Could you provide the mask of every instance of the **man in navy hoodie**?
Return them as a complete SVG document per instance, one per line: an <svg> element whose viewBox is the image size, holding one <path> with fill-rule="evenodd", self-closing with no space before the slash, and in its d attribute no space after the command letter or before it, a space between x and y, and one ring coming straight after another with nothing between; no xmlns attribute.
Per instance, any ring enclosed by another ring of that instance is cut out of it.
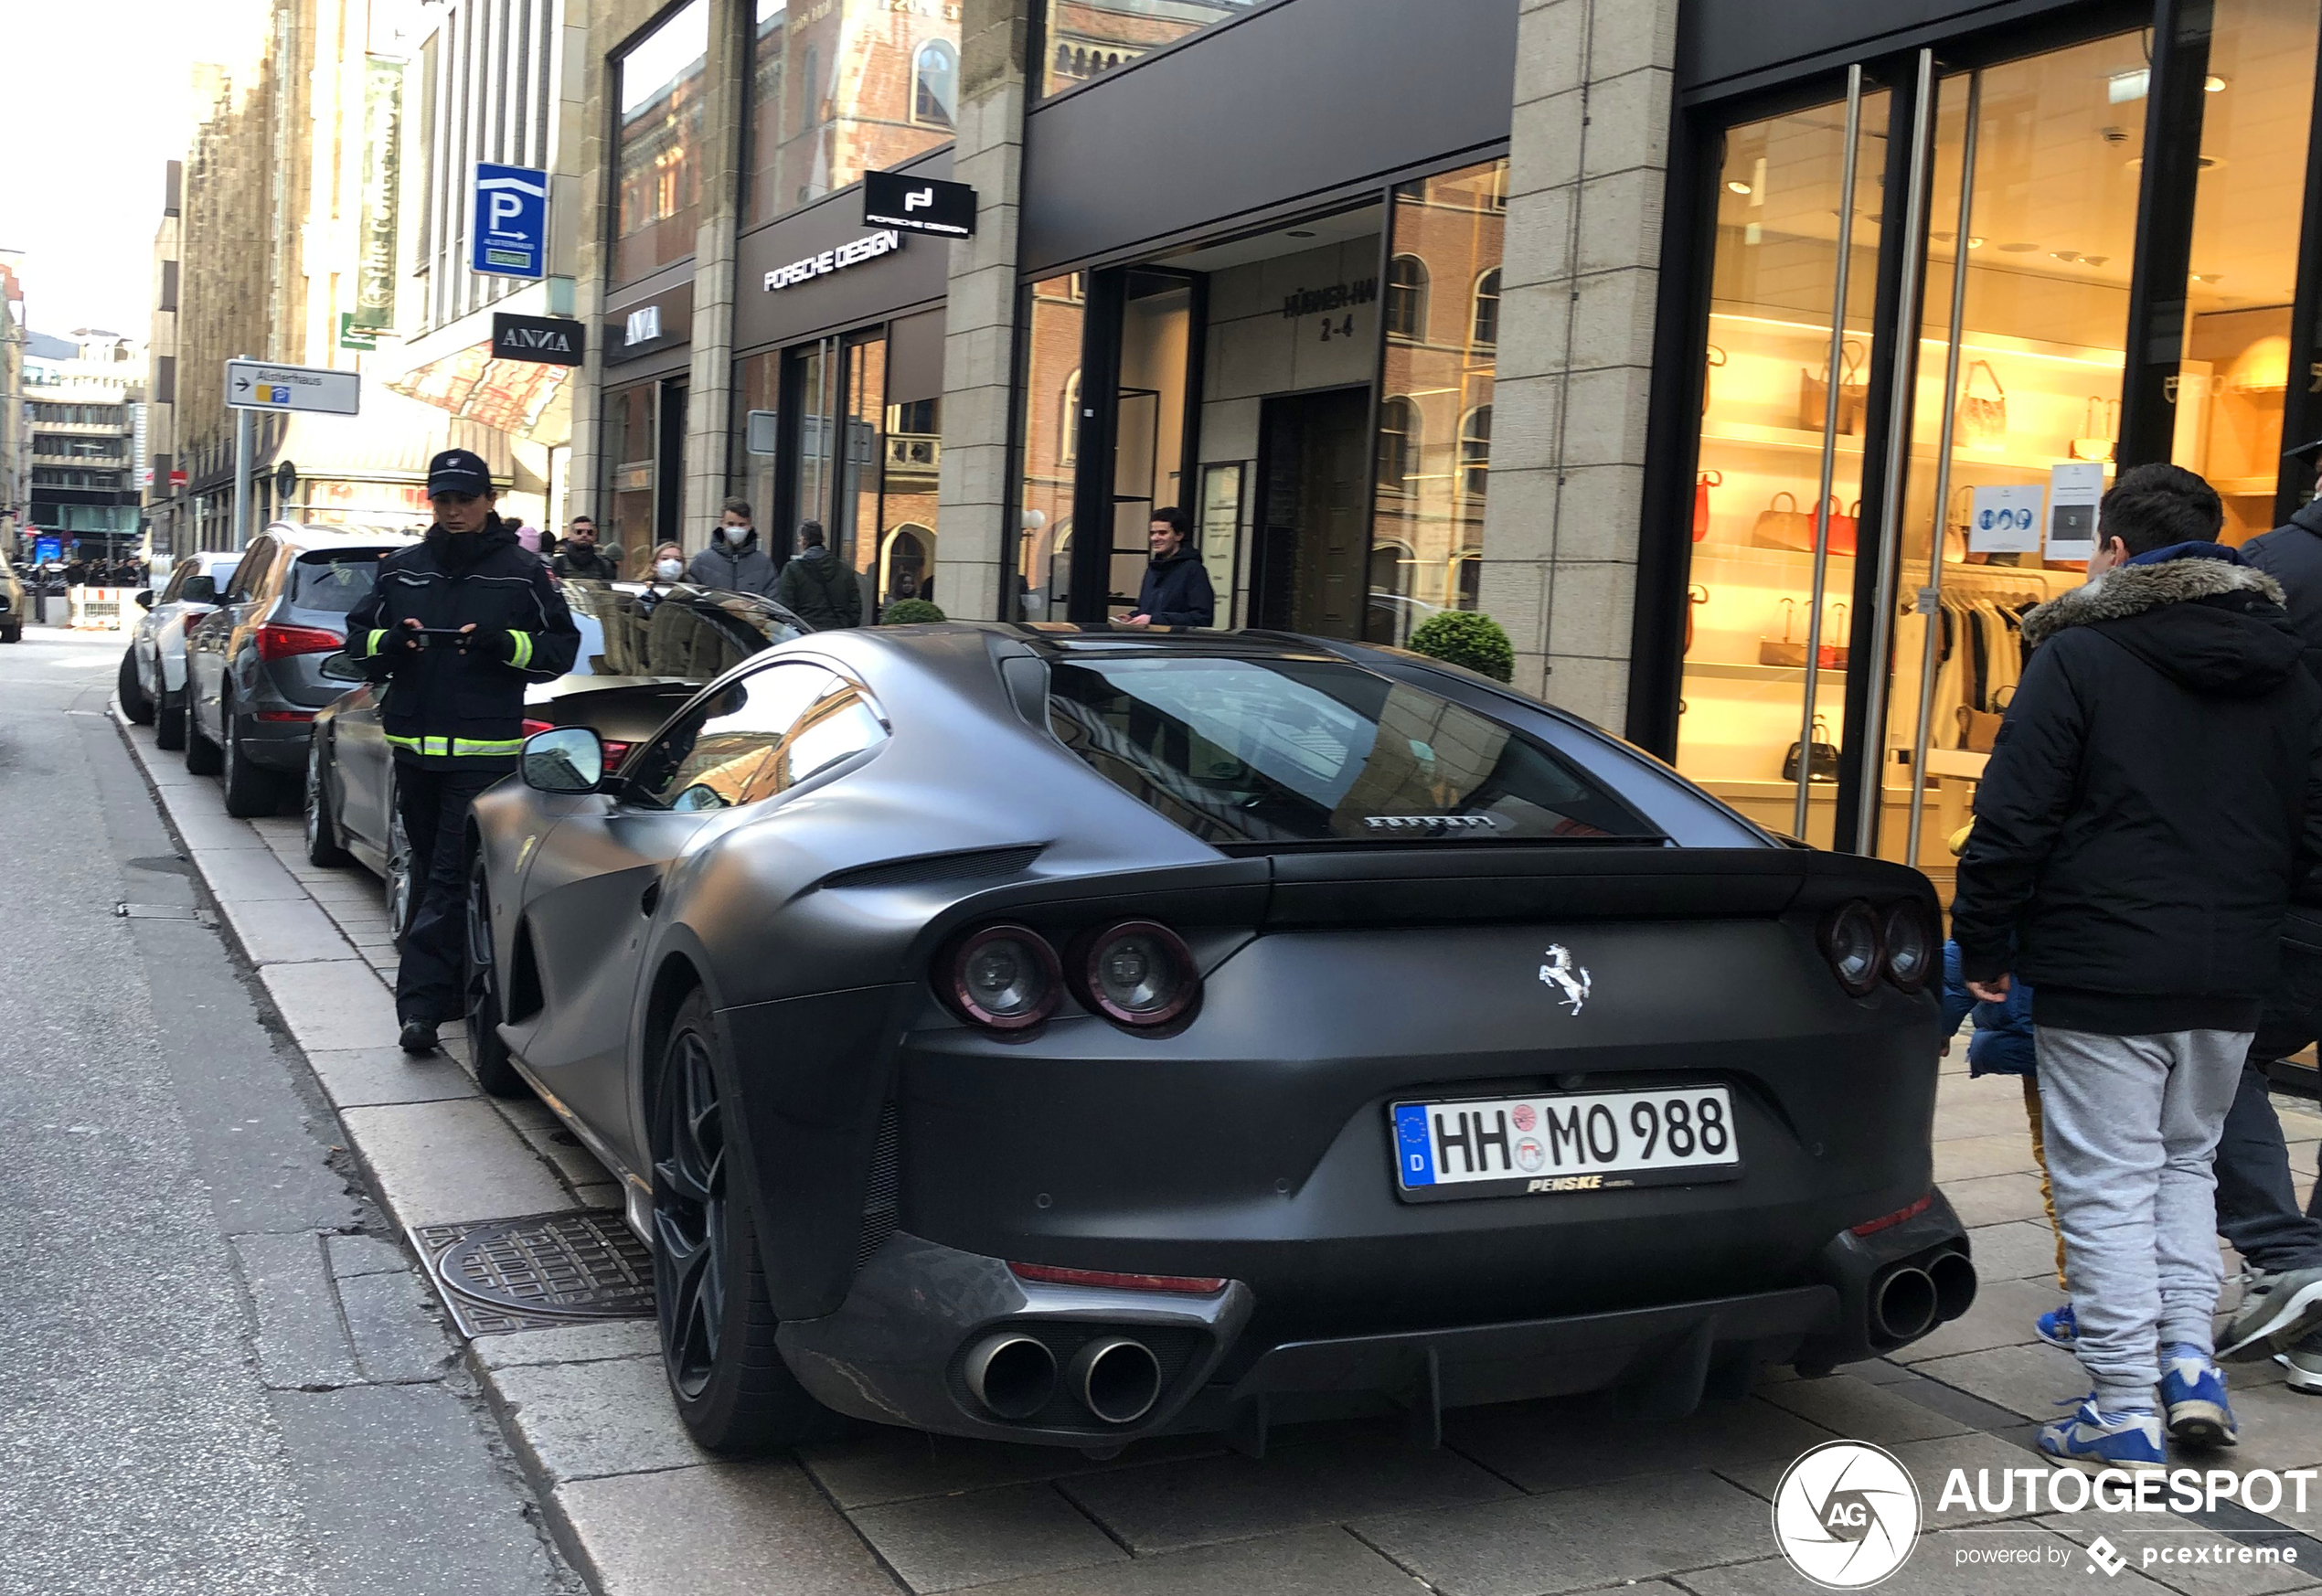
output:
<svg viewBox="0 0 2322 1596"><path fill-rule="evenodd" d="M1135 611L1124 619L1124 624L1134 627L1158 626L1208 627L1214 623L1215 598L1209 577L1197 551L1189 546L1190 519L1182 509L1172 506L1156 510L1149 524L1151 562L1145 573Z"/></svg>

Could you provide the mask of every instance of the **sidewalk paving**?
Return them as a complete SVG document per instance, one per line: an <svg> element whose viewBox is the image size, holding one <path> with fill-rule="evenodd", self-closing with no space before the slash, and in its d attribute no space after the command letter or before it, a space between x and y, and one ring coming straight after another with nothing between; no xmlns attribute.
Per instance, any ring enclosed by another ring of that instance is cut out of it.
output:
<svg viewBox="0 0 2322 1596"><path fill-rule="evenodd" d="M2084 1383L2071 1358L2037 1342L2030 1323L2061 1296L2015 1081L1970 1081L1955 1047L1938 1089L1935 1175L1971 1230L1983 1288L1970 1313L1897 1356L1808 1383L1774 1370L1752 1396L1669 1424L1612 1423L1592 1401L1532 1403L1446 1414L1443 1448L1414 1449L1392 1422L1303 1426L1279 1432L1262 1462L1198 1438L1145 1442L1105 1463L1066 1450L977 1442L868 1426L788 1459L728 1463L692 1445L667 1399L649 1320L478 1336L465 1352L572 1559L607 1596L821 1596L975 1590L982 1596L1156 1596L1198 1592L1329 1596L1540 1596L1607 1585L1709 1596L1806 1588L1773 1551L1766 1506L1785 1465L1808 1447L1839 1436L1886 1445L1932 1494L1946 1468L2025 1468L2030 1427ZM445 1058L411 1063L394 1048L392 948L378 882L363 871L308 866L296 817L240 822L224 816L217 788L124 721L123 731L230 930L340 1114L359 1162L399 1226L618 1206L618 1187L538 1102L490 1100L467 1077L464 1041L447 1034ZM1891 1586L1898 1591L2049 1591L2055 1568L1954 1563L1955 1544L2142 1544L2112 1515L2045 1516L1949 1514ZM2244 1444L2223 1461L2237 1468L2322 1467L2322 1404L2288 1393L2268 1363L2232 1371ZM2298 1568L2123 1575L2135 1588L2263 1592L2316 1586L2322 1548ZM381 1248L357 1262L329 1259L349 1304L376 1293L383 1326L421 1282L410 1257ZM2315 1104L2278 1098L2303 1197L2311 1186L2322 1122ZM2180 1546L2212 1533L2178 1519L2140 1527ZM393 1367L392 1338L367 1346L357 1330L357 1356ZM2312 1512L2275 1517L2322 1534L2322 1492Z"/></svg>

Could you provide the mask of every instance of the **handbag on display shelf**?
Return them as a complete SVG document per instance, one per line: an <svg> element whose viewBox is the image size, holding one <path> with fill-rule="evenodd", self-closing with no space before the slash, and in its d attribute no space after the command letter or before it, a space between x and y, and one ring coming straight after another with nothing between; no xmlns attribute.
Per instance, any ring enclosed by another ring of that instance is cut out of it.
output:
<svg viewBox="0 0 2322 1596"><path fill-rule="evenodd" d="M1856 553L1860 505L1859 498L1848 510L1841 511L1834 495L1829 501L1828 527L1828 551L1835 556L1851 556Z"/></svg>
<svg viewBox="0 0 2322 1596"><path fill-rule="evenodd" d="M1842 670L1848 667L1850 646L1846 643L1823 642L1817 647L1818 668ZM1821 634L1825 638L1847 636L1848 604L1835 600L1831 605L1831 618L1827 620Z"/></svg>
<svg viewBox="0 0 2322 1596"><path fill-rule="evenodd" d="M1691 527L1691 540L1698 542L1705 539L1709 532L1710 512L1710 489L1722 484L1721 472L1710 470L1699 473L1694 497Z"/></svg>
<svg viewBox="0 0 2322 1596"><path fill-rule="evenodd" d="M2003 713L1982 711L1963 703L1955 708L1962 749L1970 751L1987 753L1993 751L1996 737L2003 718Z"/></svg>
<svg viewBox="0 0 2322 1596"><path fill-rule="evenodd" d="M1959 427L1963 442L1969 447L1996 449L2004 445L2007 431L2007 410L2005 391L1989 362L1979 358L1969 365L1959 410ZM1977 394L1976 383L1979 372L1992 389L1988 394Z"/></svg>
<svg viewBox="0 0 2322 1596"><path fill-rule="evenodd" d="M2087 462L2108 462L2113 459L2117 434L2118 402L2092 395L2086 401L2082 435L2073 438L2069 445L2072 459Z"/></svg>
<svg viewBox="0 0 2322 1596"><path fill-rule="evenodd" d="M1701 410L1706 415L1711 403L1711 372L1726 365L1728 361L1727 353L1720 346L1711 344L1707 346L1702 391Z"/></svg>
<svg viewBox="0 0 2322 1596"><path fill-rule="evenodd" d="M1795 495L1785 490L1773 495L1766 509L1760 512L1753 522L1750 542L1754 547L1810 553L1814 547L1815 516L1798 509Z"/></svg>
<svg viewBox="0 0 2322 1596"><path fill-rule="evenodd" d="M1685 622L1683 653L1688 654L1694 640L1695 622L1692 610L1709 603L1710 595L1707 588L1699 584L1692 584L1688 591L1688 604Z"/></svg>
<svg viewBox="0 0 2322 1596"><path fill-rule="evenodd" d="M1762 636L1759 645L1759 664L1763 665L1803 667L1806 662L1805 645L1803 641L1793 641L1792 634L1795 624L1795 601L1786 596L1778 601L1782 614L1782 636L1778 641Z"/></svg>
<svg viewBox="0 0 2322 1596"><path fill-rule="evenodd" d="M1842 342L1838 376L1837 432L1849 435L1860 433L1867 391L1864 347L1852 339ZM1832 376L1827 360L1818 378L1810 368L1801 367L1798 427L1819 433L1827 420L1828 388Z"/></svg>
<svg viewBox="0 0 2322 1596"><path fill-rule="evenodd" d="M1838 749L1827 739L1829 734L1825 720L1817 715L1813 723L1814 740L1805 747L1795 741L1788 748L1782 769L1782 780L1791 782L1797 780L1803 757L1808 782L1812 783L1835 782L1838 780Z"/></svg>
<svg viewBox="0 0 2322 1596"><path fill-rule="evenodd" d="M1973 509L1973 491L1971 487L1961 486L1953 489L1944 518L1944 561L1951 563L1983 563L1986 557L1971 551L1969 536Z"/></svg>

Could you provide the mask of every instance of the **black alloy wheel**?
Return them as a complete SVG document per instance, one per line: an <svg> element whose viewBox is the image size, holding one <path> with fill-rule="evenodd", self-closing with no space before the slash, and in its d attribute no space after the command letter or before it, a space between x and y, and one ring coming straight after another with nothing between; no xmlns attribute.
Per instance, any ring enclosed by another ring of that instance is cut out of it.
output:
<svg viewBox="0 0 2322 1596"><path fill-rule="evenodd" d="M189 665L187 686L185 690L187 717L185 747L186 768L188 773L197 775L218 775L223 765L223 750L209 739L200 721L198 712L193 706L196 689Z"/></svg>
<svg viewBox="0 0 2322 1596"><path fill-rule="evenodd" d="M229 815L241 819L273 815L281 805L282 787L275 772L251 763L243 746L240 720L230 699L221 701L221 723L224 739L221 775L224 806Z"/></svg>
<svg viewBox="0 0 2322 1596"><path fill-rule="evenodd" d="M155 718L155 738L157 748L166 751L181 751L186 748L186 712L184 689L173 695L166 687L165 680Z"/></svg>
<svg viewBox="0 0 2322 1596"><path fill-rule="evenodd" d="M746 1453L791 1447L836 1430L836 1419L800 1385L775 1346L776 1323L757 1238L757 1219L751 1189L731 1139L741 1133L742 1117L730 1110L732 1071L723 1059L707 996L698 989L687 996L675 1018L652 1100L651 1126L655 1291L665 1370L681 1417L697 1443L717 1452Z"/></svg>
<svg viewBox="0 0 2322 1596"><path fill-rule="evenodd" d="M503 1012L499 999L491 919L487 865L479 848L471 858L465 905L465 1024L474 1077L480 1088L492 1096L507 1099L530 1095L531 1088L512 1062L511 1050L498 1032Z"/></svg>
<svg viewBox="0 0 2322 1596"><path fill-rule="evenodd" d="M134 644L124 651L119 673L118 694L123 711L133 723L151 724L155 718L155 706L144 688L138 674Z"/></svg>
<svg viewBox="0 0 2322 1596"><path fill-rule="evenodd" d="M339 837L336 824L330 811L326 768L326 733L319 728L312 736L306 767L303 806L305 850L309 863L318 867L339 867L350 862L351 857Z"/></svg>

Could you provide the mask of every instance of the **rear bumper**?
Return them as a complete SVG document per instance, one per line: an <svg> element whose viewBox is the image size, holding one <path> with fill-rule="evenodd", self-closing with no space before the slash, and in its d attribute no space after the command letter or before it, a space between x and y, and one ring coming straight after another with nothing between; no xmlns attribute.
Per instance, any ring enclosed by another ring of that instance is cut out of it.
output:
<svg viewBox="0 0 2322 1596"><path fill-rule="evenodd" d="M1240 1281L1210 1297L1054 1286L1019 1281L1003 1262L898 1232L867 1261L836 1314L782 1325L777 1341L793 1370L824 1405L861 1419L985 1439L1102 1448L1153 1435L1224 1431L1256 1451L1273 1423L1401 1410L1422 1440L1437 1435L1443 1409L1610 1389L1636 1414L1670 1417L1692 1410L1706 1394L1740 1394L1759 1364L1792 1362L1809 1371L1869 1357L1905 1343L1878 1330L1872 1303L1891 1276L1950 1254L1965 1265L1967 1240L1939 1193L1923 1215L1864 1239L1844 1231L1827 1243L1805 1278L1757 1291L1607 1311L1248 1345L1257 1297ZM1065 1389L1029 1418L1009 1421L981 1406L962 1375L967 1353L995 1333L1026 1334L1049 1346L1060 1369L1095 1335L1124 1335L1150 1346L1163 1372L1152 1410L1133 1424L1105 1424ZM1944 1316L1956 1316L1968 1303L1954 1296Z"/></svg>

